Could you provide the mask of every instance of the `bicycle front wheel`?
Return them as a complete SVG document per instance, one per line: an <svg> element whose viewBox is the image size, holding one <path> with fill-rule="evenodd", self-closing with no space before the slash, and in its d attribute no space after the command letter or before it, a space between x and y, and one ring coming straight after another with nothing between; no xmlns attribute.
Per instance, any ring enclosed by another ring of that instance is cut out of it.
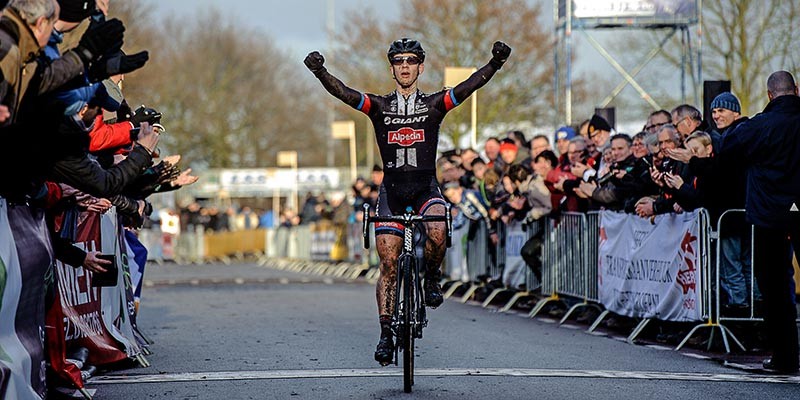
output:
<svg viewBox="0 0 800 400"><path fill-rule="evenodd" d="M404 372L404 391L409 394L414 383L414 352L415 330L415 289L416 283L414 275L413 260L409 257L404 257L399 264L400 270L403 275L402 293L403 297L402 305L403 309L403 327L402 331L403 339L403 348L404 358L403 362Z"/></svg>

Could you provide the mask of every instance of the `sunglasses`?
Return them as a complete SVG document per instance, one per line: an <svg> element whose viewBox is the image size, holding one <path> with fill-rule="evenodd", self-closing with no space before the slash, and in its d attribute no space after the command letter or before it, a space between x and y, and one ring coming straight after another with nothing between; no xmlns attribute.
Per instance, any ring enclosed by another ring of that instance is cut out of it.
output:
<svg viewBox="0 0 800 400"><path fill-rule="evenodd" d="M409 65L416 65L421 63L421 59L415 56L397 56L399 57L394 57L390 60L391 64L397 66L402 65L404 61Z"/></svg>

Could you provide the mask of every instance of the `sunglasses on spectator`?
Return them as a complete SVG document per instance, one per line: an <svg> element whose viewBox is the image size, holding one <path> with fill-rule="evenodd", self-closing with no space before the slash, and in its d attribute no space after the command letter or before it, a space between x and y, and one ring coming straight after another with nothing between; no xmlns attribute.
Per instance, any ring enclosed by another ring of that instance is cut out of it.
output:
<svg viewBox="0 0 800 400"><path fill-rule="evenodd" d="M416 65L421 63L421 59L415 56L396 56L398 57L393 57L391 60L391 64L397 66L402 65L404 61L409 65Z"/></svg>

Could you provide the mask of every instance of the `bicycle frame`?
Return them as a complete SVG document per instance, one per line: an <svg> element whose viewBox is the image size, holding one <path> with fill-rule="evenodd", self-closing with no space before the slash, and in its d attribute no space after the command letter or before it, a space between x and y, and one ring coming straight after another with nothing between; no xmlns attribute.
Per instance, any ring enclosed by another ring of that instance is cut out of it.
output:
<svg viewBox="0 0 800 400"><path fill-rule="evenodd" d="M446 222L446 246L450 248L452 241L452 220L450 210L450 203L445 204L446 211L444 216L422 216L413 214L409 206L403 215L386 217L369 217L370 204L364 204L363 231L364 247L369 249L369 224L377 222L396 222L403 225L403 246L397 261L397 272L395 286L396 293L392 321L392 330L397 340L394 359L397 366L399 359L399 351L404 350L404 392L410 392L413 384L414 354L414 340L422 337L422 329L427 326L427 322L422 284L420 278L420 265L417 261L414 243L414 234L418 224L422 222Z"/></svg>

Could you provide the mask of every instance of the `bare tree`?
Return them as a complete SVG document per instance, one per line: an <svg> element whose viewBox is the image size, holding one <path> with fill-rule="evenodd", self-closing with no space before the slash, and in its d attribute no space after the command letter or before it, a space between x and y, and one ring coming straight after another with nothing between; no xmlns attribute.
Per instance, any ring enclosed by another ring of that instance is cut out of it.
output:
<svg viewBox="0 0 800 400"><path fill-rule="evenodd" d="M132 107L143 103L164 113L163 122L169 133L162 137L162 145L172 152L180 154L193 166L232 167L261 167L275 165L278 151L301 149L299 163L309 165L322 165L326 150L323 146L307 146L308 143L320 143L324 126L318 115L324 115L318 103L296 95L310 91L311 82L300 75L304 72L286 51L278 49L270 38L262 33L242 27L240 23L213 8L200 12L182 24L158 23L156 18L142 13L137 1L114 3L114 11L126 24L126 48L143 48L150 51L151 59L142 70L127 78L125 92ZM156 20L139 31L136 21Z"/></svg>
<svg viewBox="0 0 800 400"><path fill-rule="evenodd" d="M766 102L765 82L768 75L776 69L796 70L798 64L797 45L800 34L798 28L800 5L796 0L770 0L759 2L744 0L705 0L703 4L704 56L704 74L713 78L730 80L733 92L740 98L743 114L754 113L760 110Z"/></svg>
<svg viewBox="0 0 800 400"><path fill-rule="evenodd" d="M395 22L379 23L374 10L369 8L354 12L342 25L344 29L337 35L336 48L332 57L331 70L352 87L371 93L386 93L394 89L385 53L391 41L405 36L420 40L427 53L425 72L419 80L422 91L431 92L442 89L445 66L468 67L481 67L489 60L492 43L497 40L505 41L514 50L508 62L490 84L478 91L478 111L479 135L483 128L502 123L513 125L521 121L537 124L548 123L552 120L553 106L552 92L554 67L552 61L553 38L542 21L541 5L519 0L471 1L441 0L413 0L403 4L400 14ZM470 105L464 104L449 115L442 126L441 135L455 143L470 130ZM339 105L339 112L349 112Z"/></svg>
<svg viewBox="0 0 800 400"><path fill-rule="evenodd" d="M769 73L779 69L795 71L799 63L796 45L800 37L797 27L800 22L800 4L795 0L768 0L761 2L745 0L703 0L701 35L703 80L730 80L733 93L740 99L743 115L753 114L761 110L767 102L765 83ZM645 47L660 41L662 37L654 34L630 38L623 44L629 53L643 52ZM661 60L666 62L665 70L680 65L681 61L678 54L668 50L681 47L681 43L676 36L659 55ZM696 71L686 71L696 78Z"/></svg>

